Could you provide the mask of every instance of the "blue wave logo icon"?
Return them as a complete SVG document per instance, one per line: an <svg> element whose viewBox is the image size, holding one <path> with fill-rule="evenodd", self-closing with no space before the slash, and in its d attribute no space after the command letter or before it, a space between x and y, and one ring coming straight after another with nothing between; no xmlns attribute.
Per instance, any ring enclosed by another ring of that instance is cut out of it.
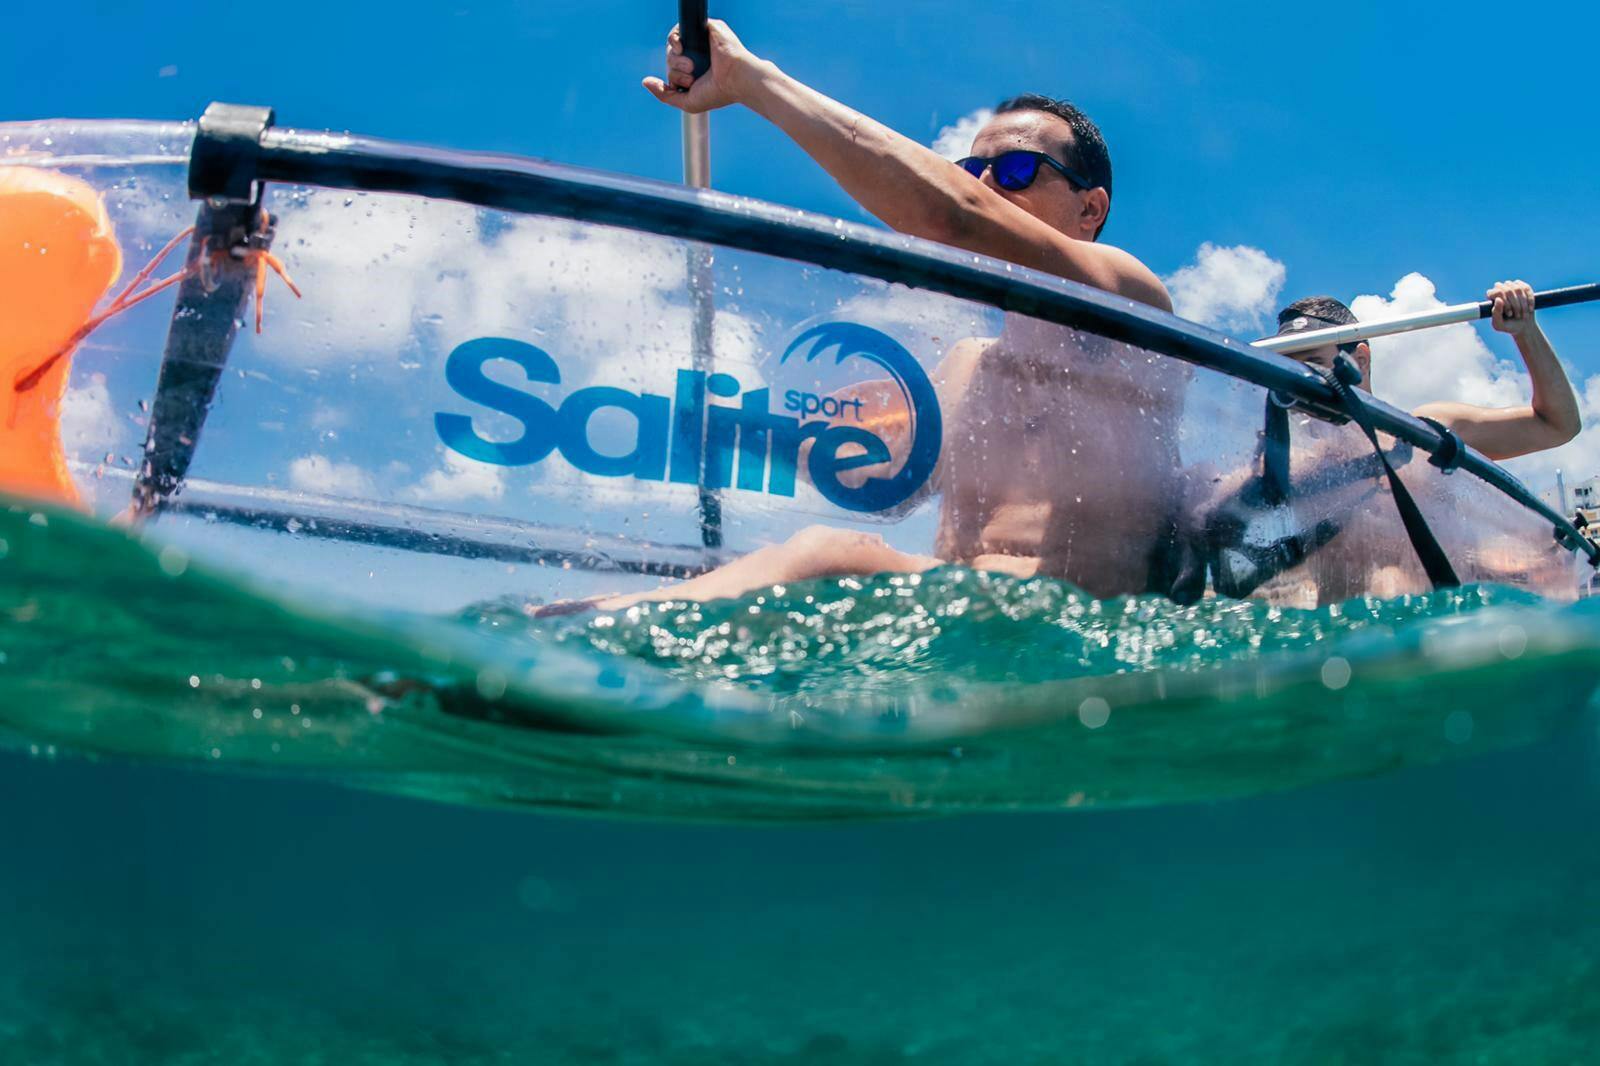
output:
<svg viewBox="0 0 1600 1066"><path fill-rule="evenodd" d="M850 511L871 512L892 508L911 498L931 477L938 462L943 438L942 418L935 389L920 363L902 344L881 331L853 322L828 322L812 327L795 338L780 357L780 365L799 352L808 363L832 350L837 365L858 357L878 366L899 391L910 419L908 453L899 471L891 477L869 477L858 489L840 485L834 471L892 461L890 450L879 436L859 427L835 424L816 438L809 470L814 485L827 500ZM847 443L858 445L865 453L853 459L840 460L836 452Z"/></svg>

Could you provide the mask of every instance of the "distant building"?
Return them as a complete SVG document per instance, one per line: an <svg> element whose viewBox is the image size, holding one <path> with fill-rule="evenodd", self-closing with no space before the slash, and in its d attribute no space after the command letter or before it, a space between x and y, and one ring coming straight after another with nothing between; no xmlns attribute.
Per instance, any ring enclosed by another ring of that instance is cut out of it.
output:
<svg viewBox="0 0 1600 1066"><path fill-rule="evenodd" d="M1539 498L1553 509L1570 516L1577 510L1593 511L1600 508L1600 474L1575 483L1563 484L1558 473L1556 484L1539 492Z"/></svg>
<svg viewBox="0 0 1600 1066"><path fill-rule="evenodd" d="M1600 474L1571 485L1568 494L1569 506L1575 509L1591 510L1600 506Z"/></svg>

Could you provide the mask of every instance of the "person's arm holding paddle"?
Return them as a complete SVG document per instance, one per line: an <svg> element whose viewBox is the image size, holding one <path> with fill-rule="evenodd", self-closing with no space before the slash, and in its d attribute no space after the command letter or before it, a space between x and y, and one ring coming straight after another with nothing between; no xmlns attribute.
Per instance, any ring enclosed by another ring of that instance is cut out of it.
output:
<svg viewBox="0 0 1600 1066"><path fill-rule="evenodd" d="M1459 402L1435 402L1416 409L1415 415L1433 418L1459 435L1463 441L1492 459L1501 460L1557 447L1573 439L1582 427L1576 396L1551 344L1536 321L1532 287L1521 281L1498 283L1486 293L1493 303L1492 328L1513 336L1531 379L1532 399L1529 405L1493 409Z"/></svg>
<svg viewBox="0 0 1600 1066"><path fill-rule="evenodd" d="M1104 186L1086 183L1070 162L1076 132L1059 118L1036 111L998 116L974 143L974 155L997 158L1003 153L1019 153L1009 164L1029 173L1000 176L991 165L977 178L926 147L804 85L748 51L723 21L709 22L712 63L709 72L696 79L674 28L668 39L668 79L646 78L643 84L660 102L693 113L742 103L778 126L829 172L862 207L894 229L1061 276L1167 310L1172 306L1166 290L1154 273L1126 251L1094 242L1110 207L1109 172Z"/></svg>

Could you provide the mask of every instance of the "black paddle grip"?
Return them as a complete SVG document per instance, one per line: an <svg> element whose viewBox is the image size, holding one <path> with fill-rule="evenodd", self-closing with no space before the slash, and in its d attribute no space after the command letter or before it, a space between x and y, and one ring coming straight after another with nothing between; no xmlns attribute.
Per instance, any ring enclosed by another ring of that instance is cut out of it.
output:
<svg viewBox="0 0 1600 1066"><path fill-rule="evenodd" d="M697 78L705 74L710 68L710 46L706 0L679 0L679 26L680 40L684 55L691 59L694 64L693 75Z"/></svg>
<svg viewBox="0 0 1600 1066"><path fill-rule="evenodd" d="M1534 302L1535 310L1540 310L1600 300L1600 282L1536 292ZM1492 318L1493 305L1492 301L1486 300L1479 303L1479 318Z"/></svg>

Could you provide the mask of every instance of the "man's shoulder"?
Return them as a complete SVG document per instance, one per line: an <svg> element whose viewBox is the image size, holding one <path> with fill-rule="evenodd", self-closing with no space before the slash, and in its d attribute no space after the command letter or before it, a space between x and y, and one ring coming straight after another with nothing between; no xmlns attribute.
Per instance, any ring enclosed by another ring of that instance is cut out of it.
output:
<svg viewBox="0 0 1600 1066"><path fill-rule="evenodd" d="M968 380L987 350L995 344L996 338L991 337L973 336L955 342L948 348L935 371L935 376L940 387L959 386Z"/></svg>
<svg viewBox="0 0 1600 1066"><path fill-rule="evenodd" d="M1119 283L1113 291L1118 295L1170 312L1173 308L1171 297L1163 282L1154 272L1132 253L1115 246L1097 244L1114 270Z"/></svg>
<svg viewBox="0 0 1600 1066"><path fill-rule="evenodd" d="M955 363L968 363L978 358L989 348L995 344L997 338L984 336L972 336L957 341L949 346L943 360Z"/></svg>

